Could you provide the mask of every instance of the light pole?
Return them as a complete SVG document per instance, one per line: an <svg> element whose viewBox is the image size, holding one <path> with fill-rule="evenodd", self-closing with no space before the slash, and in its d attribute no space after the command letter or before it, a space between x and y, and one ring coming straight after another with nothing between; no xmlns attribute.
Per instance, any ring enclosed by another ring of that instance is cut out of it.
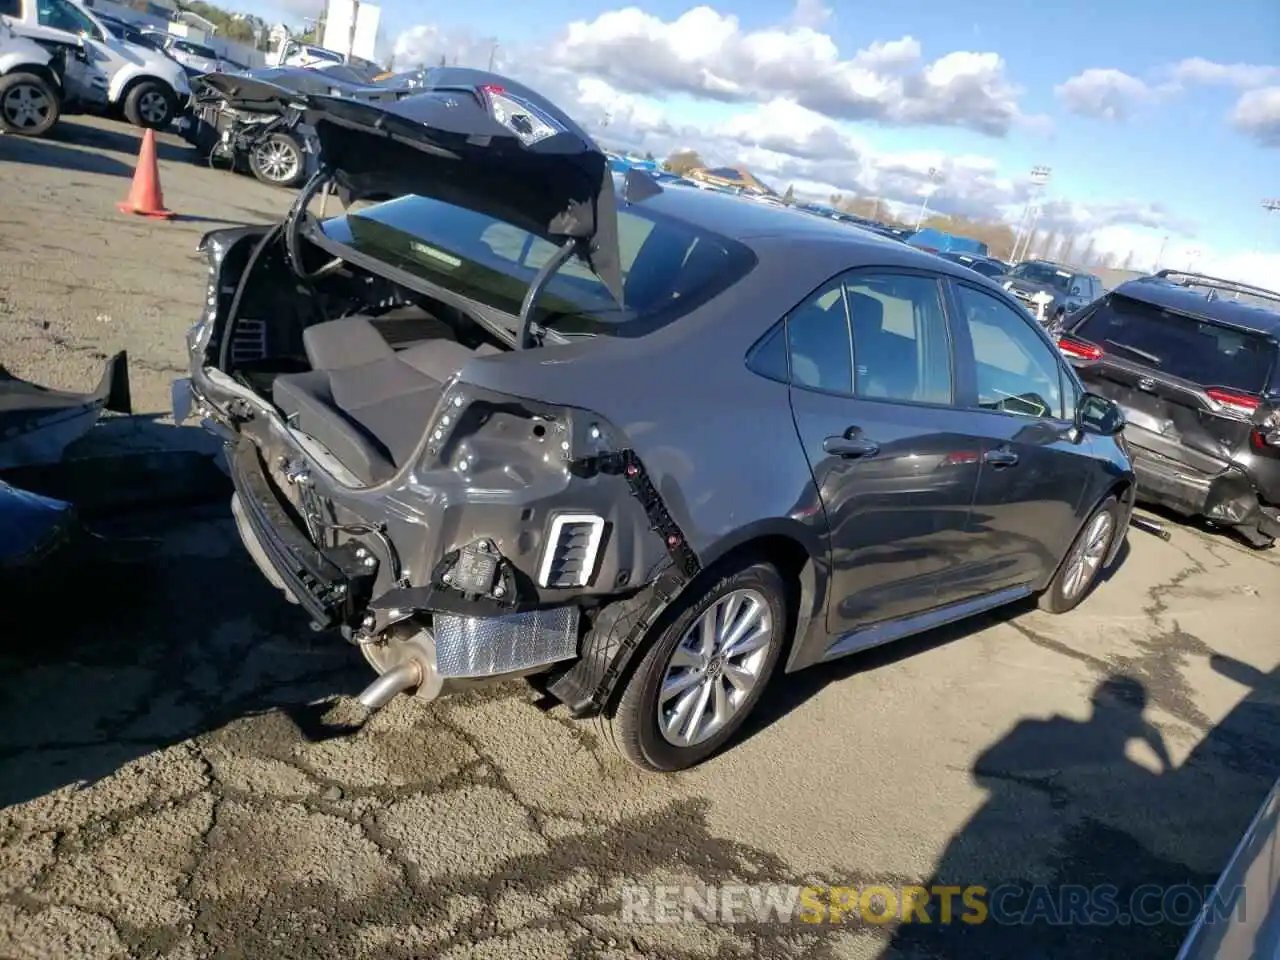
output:
<svg viewBox="0 0 1280 960"><path fill-rule="evenodd" d="M926 214L929 200L943 179L943 172L931 166L928 170L928 182L925 186L925 191L915 226L916 231L920 229Z"/></svg>
<svg viewBox="0 0 1280 960"><path fill-rule="evenodd" d="M1267 198L1262 200L1261 205L1265 212L1272 214L1280 212L1280 198Z"/></svg>
<svg viewBox="0 0 1280 960"><path fill-rule="evenodd" d="M1014 263L1018 262L1020 249L1022 257L1027 254L1035 221L1038 217L1038 200L1051 175L1051 168L1043 165L1032 166L1029 179L1033 191L1030 193L1020 221L1011 258Z"/></svg>

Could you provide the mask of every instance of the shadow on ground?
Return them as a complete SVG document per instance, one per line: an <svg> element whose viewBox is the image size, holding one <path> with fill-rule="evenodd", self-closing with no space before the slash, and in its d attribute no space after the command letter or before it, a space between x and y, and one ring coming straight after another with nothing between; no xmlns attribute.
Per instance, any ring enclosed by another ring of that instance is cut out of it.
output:
<svg viewBox="0 0 1280 960"><path fill-rule="evenodd" d="M79 149L74 146L50 138L38 139L7 135L0 137L0 162L56 167L69 171L122 177L127 178L133 176L133 166L117 159Z"/></svg>
<svg viewBox="0 0 1280 960"><path fill-rule="evenodd" d="M901 923L881 960L943 957L967 960L1040 956L1133 959L1174 957L1215 880L1280 772L1280 721L1273 708L1280 691L1280 671L1268 674L1215 654L1209 661L1216 671L1248 683L1250 694L1206 736L1179 767L1173 768L1160 731L1146 718L1148 690L1135 678L1118 673L1101 680L1095 689L1086 721L1063 717L1024 720L976 760L972 773L989 799L947 846L926 888L984 886L985 918L956 899L951 922L942 922L939 901L934 899L928 922ZM1144 763L1132 758L1135 745L1146 754Z"/></svg>
<svg viewBox="0 0 1280 960"><path fill-rule="evenodd" d="M306 705L321 698L358 691L368 678L357 652L335 635L311 633L307 618L269 586L241 548L223 505L184 518L142 516L97 526L109 539L91 566L62 559L65 575L24 596L22 603L6 604L0 660L0 810L66 786L92 784L137 758L220 727L237 718L281 708L309 718ZM323 735L312 722L307 732Z"/></svg>

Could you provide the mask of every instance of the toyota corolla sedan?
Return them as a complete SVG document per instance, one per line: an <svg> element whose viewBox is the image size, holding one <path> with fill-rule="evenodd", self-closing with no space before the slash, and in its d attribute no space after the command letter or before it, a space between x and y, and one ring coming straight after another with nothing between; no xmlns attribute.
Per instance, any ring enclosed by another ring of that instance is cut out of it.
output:
<svg viewBox="0 0 1280 960"><path fill-rule="evenodd" d="M708 191L669 189L639 171L615 179L604 153L572 119L532 90L494 74L446 68L425 72L422 93L389 104L309 96L306 120L317 135L322 166L282 223L210 233L207 311L190 332L191 375L174 388L178 421L196 412L225 440L236 490L231 506L246 546L268 579L315 622L358 648L378 675L360 697L372 709L403 693L427 700L481 681L528 676L580 718L594 717L625 757L648 770L675 771L703 761L731 739L774 678L1029 597L1057 614L1078 606L1118 553L1132 507L1134 478L1114 403L1086 392L1068 360L1008 293L971 270L865 231ZM346 209L322 219L309 214L310 199L333 187Z"/></svg>

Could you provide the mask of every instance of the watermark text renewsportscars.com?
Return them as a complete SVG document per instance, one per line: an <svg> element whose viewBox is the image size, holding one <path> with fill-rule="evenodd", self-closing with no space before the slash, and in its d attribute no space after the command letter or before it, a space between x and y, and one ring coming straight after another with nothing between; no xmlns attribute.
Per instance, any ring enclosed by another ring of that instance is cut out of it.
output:
<svg viewBox="0 0 1280 960"><path fill-rule="evenodd" d="M1245 919L1246 907L1243 889L1219 890L1188 885L1144 885L1125 891L1113 885L1037 885L1007 884L995 886L899 885L827 886L775 885L661 885L621 887L621 920L625 923L797 923L818 924L865 923L885 925L895 923L1099 926L1176 924L1189 927L1203 912L1206 923Z"/></svg>

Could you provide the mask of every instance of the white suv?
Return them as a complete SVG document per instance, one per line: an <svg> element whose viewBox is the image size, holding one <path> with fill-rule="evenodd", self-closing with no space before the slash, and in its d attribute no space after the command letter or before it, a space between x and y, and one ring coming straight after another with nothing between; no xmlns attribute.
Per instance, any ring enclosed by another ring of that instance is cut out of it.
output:
<svg viewBox="0 0 1280 960"><path fill-rule="evenodd" d="M108 98L111 111L121 113L129 122L142 127L164 128L189 100L191 92L187 75L182 66L161 52L118 39L89 11L73 0L0 0L0 17L8 22L15 32L34 40L82 44L86 53L109 78Z"/></svg>

